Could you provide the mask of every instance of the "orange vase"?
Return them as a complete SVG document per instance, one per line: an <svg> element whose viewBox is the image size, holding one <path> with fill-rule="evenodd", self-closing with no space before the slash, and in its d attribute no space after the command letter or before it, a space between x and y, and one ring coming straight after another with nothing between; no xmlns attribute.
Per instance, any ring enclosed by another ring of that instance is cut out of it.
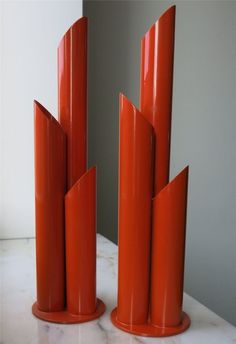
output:
<svg viewBox="0 0 236 344"><path fill-rule="evenodd" d="M172 95L173 73L174 47L175 19L175 6L171 6L148 31L141 40L141 75L140 102L141 112L149 121L153 125L156 137L155 157L154 190L154 196L169 182L170 149L171 127Z"/></svg>
<svg viewBox="0 0 236 344"><path fill-rule="evenodd" d="M119 175L119 219L118 302L117 307L111 312L111 319L114 325L127 332L137 335L159 337L174 335L184 331L190 326L190 318L182 310L184 263L187 198L188 168L184 169L173 181L169 182L170 144L173 72L175 14L175 5L164 13L160 18L150 29L142 39L141 84L141 108L140 112L122 96L121 103Z"/></svg>
<svg viewBox="0 0 236 344"><path fill-rule="evenodd" d="M59 120L67 135L67 184L68 190L80 178L87 168L87 18L83 17L72 25L63 37L58 48L58 95Z"/></svg>
<svg viewBox="0 0 236 344"><path fill-rule="evenodd" d="M36 203L37 300L32 309L34 315L43 320L64 324L79 323L92 320L102 315L105 310L104 302L96 298L96 167L87 171L87 18L83 17L72 25L61 41L58 49L59 115L60 124L36 101L35 106L35 173L36 185L35 189Z"/></svg>
<svg viewBox="0 0 236 344"><path fill-rule="evenodd" d="M67 308L69 313L74 314L82 318L91 320L98 317L105 310L104 305L100 300L96 298L96 168L93 167L80 177L80 178L69 191L66 195L65 200L66 228L66 274L67 296Z"/></svg>
<svg viewBox="0 0 236 344"><path fill-rule="evenodd" d="M35 101L34 105L35 119L35 204L36 226L37 288L37 306L39 310L46 312L60 311L65 309L65 259L64 236L64 196L66 189L66 137L64 132L60 125L54 118L42 105Z"/></svg>
<svg viewBox="0 0 236 344"><path fill-rule="evenodd" d="M138 324L147 321L149 305L149 273L150 259L151 219L151 208L152 186L153 178L152 174L153 152L153 131L152 127L148 122L132 104L122 94L120 97L120 140L119 163L119 243L118 300L117 317L120 322L129 323L131 319L133 324Z"/></svg>
<svg viewBox="0 0 236 344"><path fill-rule="evenodd" d="M186 221L187 196L188 180L188 167L187 167L178 175L164 188L159 193L153 200L152 241L151 283L150 308L150 323L163 329L163 335L175 334L189 326L189 319L187 315L182 312L183 288L184 266L185 241Z"/></svg>

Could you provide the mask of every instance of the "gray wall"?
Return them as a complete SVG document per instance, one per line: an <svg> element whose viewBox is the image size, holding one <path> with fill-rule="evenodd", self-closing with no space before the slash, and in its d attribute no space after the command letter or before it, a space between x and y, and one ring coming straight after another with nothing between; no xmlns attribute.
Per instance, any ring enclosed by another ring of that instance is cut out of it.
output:
<svg viewBox="0 0 236 344"><path fill-rule="evenodd" d="M171 177L175 175L189 163L190 169L185 289L188 293L232 323L236 325L236 166L235 146L236 140L236 2L224 1L213 2L193 1L177 1L174 86L171 158ZM118 93L122 92L139 106L139 81L140 39L149 27L172 2L156 1L84 1L84 14L88 16L90 21L89 134L89 156L90 164L98 164L98 231L113 241L117 241L117 179L118 157Z"/></svg>

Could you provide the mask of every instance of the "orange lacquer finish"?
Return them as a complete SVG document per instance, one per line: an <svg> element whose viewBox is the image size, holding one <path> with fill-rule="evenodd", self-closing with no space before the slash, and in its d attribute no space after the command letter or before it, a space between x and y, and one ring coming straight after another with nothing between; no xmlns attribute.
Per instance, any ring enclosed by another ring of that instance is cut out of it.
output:
<svg viewBox="0 0 236 344"><path fill-rule="evenodd" d="M151 203L153 179L152 173L153 155L153 130L151 125L129 101L127 98L122 95L120 97L120 135L119 168L119 246L118 296L117 319L121 322L126 323L138 324L146 322L148 316L149 300L149 277L151 226Z"/></svg>
<svg viewBox="0 0 236 344"><path fill-rule="evenodd" d="M170 147L171 125L172 97L173 71L174 45L175 21L175 5L167 10L149 30L142 39L141 44L141 83L140 102L141 112L149 121L153 125L156 137L155 158L155 167L154 190L155 195L168 183L169 179Z"/></svg>
<svg viewBox="0 0 236 344"><path fill-rule="evenodd" d="M35 303L32 309L34 315L43 320L50 322L69 324L86 322L97 318L103 314L105 310L105 305L101 300L96 298L96 167L90 169L79 179L65 196L65 217L66 231L65 235L66 247L66 305L58 310L51 309L48 311L39 307L39 302ZM51 258L51 244L48 249L49 253L45 259L48 264L53 260L56 267L60 262L57 257L60 257L61 251ZM56 280L55 290L60 290L61 286ZM41 259L43 251L38 251L37 258ZM38 276L42 278L40 286L44 286L45 282L42 275ZM50 277L53 282L54 273L51 269Z"/></svg>
<svg viewBox="0 0 236 344"><path fill-rule="evenodd" d="M174 45L175 17L175 5L164 13L160 18L150 29L142 39L141 84L141 108L140 112L122 96L120 114L120 152L119 175L119 243L118 278L118 306L111 313L111 319L114 325L124 331L137 335L156 337L161 337L175 335L184 331L190 326L190 318L182 310L185 238L187 195L188 168L184 169L173 181L169 182L170 144Z"/></svg>
<svg viewBox="0 0 236 344"><path fill-rule="evenodd" d="M58 53L59 111L60 124L36 101L35 106L35 146L36 210L37 284L37 300L32 307L33 314L39 318L46 321L65 324L80 323L92 320L102 315L105 310L104 302L96 298L96 167L87 170L87 18L83 17L72 25L59 44Z"/></svg>
<svg viewBox="0 0 236 344"><path fill-rule="evenodd" d="M157 326L165 328L179 326L182 322L183 316L182 309L183 287L184 265L185 240L186 222L187 193L188 183L188 167L187 167L178 175L164 188L160 192L153 200L152 260L151 267L151 290L150 317L151 323Z"/></svg>
<svg viewBox="0 0 236 344"><path fill-rule="evenodd" d="M188 315L182 311L183 287L184 264L185 242L186 218L188 176L188 166L153 199L152 239L151 262L146 271L151 268L149 299L149 312L141 323L134 321L136 314L132 314L132 308L127 306L133 303L132 296L139 292L141 296L146 290L146 285L133 279L135 272L145 267L141 262L142 246L142 241L139 242L139 246L136 245L136 232L133 228L133 243L129 240L129 245L123 253L123 257L122 266L119 258L118 307L111 312L111 319L113 324L124 331L137 335L156 337L172 336L185 331L190 325L190 319ZM128 294L126 299L127 307L127 314L124 320L119 318L119 300L121 291L120 287L124 282L130 290L129 283L132 283L133 293ZM133 275L131 270L125 275L126 267L131 265L130 258L133 265ZM140 238L144 239L146 231L139 234ZM133 252L133 246L137 255L130 256L130 251ZM119 240L119 244L124 248L124 243ZM124 275L126 280L120 280ZM129 227L125 228L129 233ZM119 273L122 268L123 273ZM137 264L138 257L140 260Z"/></svg>
<svg viewBox="0 0 236 344"><path fill-rule="evenodd" d="M61 126L56 120L42 105L34 101L35 122L35 201L36 223L36 242L37 286L37 306L41 311L50 312L63 310L65 306L65 260L64 237L64 197L66 189L66 136Z"/></svg>
<svg viewBox="0 0 236 344"><path fill-rule="evenodd" d="M96 168L94 167L86 172L74 185L69 191L65 198L66 230L66 269L67 291L67 305L69 313L78 314L90 314L95 312L96 306Z"/></svg>
<svg viewBox="0 0 236 344"><path fill-rule="evenodd" d="M59 120L67 135L68 144L67 145L67 184L68 190L80 178L87 168L87 17L82 17L71 26L62 39L58 48L58 89L59 95L58 100L59 116Z"/></svg>

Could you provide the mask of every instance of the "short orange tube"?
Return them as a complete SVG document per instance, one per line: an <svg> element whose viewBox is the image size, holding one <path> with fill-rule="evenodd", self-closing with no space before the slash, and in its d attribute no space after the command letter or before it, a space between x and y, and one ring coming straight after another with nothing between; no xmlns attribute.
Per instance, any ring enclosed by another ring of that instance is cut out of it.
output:
<svg viewBox="0 0 236 344"><path fill-rule="evenodd" d="M184 267L185 247L186 218L187 196L188 174L188 166L164 188L153 200L153 227L152 250L151 277L151 304L150 319L152 324L161 327L173 327L181 324L183 316L182 310L183 288Z"/></svg>
<svg viewBox="0 0 236 344"><path fill-rule="evenodd" d="M37 306L39 310L46 312L52 312L64 310L65 304L65 264L64 233L64 197L66 190L66 137L62 128L56 120L42 105L35 101L34 106L35 120L34 118L35 130L35 201L36 223L36 256L37 278Z"/></svg>
<svg viewBox="0 0 236 344"><path fill-rule="evenodd" d="M58 96L59 120L67 135L67 185L68 189L85 173L87 166L87 18L83 17L75 22L66 33L59 44L58 51Z"/></svg>
<svg viewBox="0 0 236 344"><path fill-rule="evenodd" d="M67 308L69 313L80 315L93 314L96 309L96 167L92 167L81 177L67 193L65 199L66 229L66 270L67 292Z"/></svg>
<svg viewBox="0 0 236 344"><path fill-rule="evenodd" d="M149 286L151 223L151 202L153 182L153 174L152 170L153 158L153 130L151 125L125 96L120 95L120 131L119 154L119 231L118 259L119 261L118 276L118 298L117 317L118 321L129 324L141 324L146 323L148 315L149 301Z"/></svg>
<svg viewBox="0 0 236 344"><path fill-rule="evenodd" d="M150 29L141 40L141 81L140 102L141 112L148 121L153 125L156 137L155 159L154 196L169 182L170 146L171 130L172 95L173 73L174 45L175 21L175 5L168 9Z"/></svg>

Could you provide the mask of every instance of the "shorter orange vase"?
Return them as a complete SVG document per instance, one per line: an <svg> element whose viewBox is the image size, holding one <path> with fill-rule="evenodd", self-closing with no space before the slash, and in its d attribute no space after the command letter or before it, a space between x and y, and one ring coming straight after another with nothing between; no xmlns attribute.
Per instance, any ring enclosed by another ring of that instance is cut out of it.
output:
<svg viewBox="0 0 236 344"><path fill-rule="evenodd" d="M177 327L181 324L184 317L182 310L183 288L184 264L185 242L186 218L187 195L188 181L188 166L183 171L172 180L153 200L153 219L152 224L153 228L152 235L152 252L151 275L151 290L150 313L150 320L152 324L164 328Z"/></svg>
<svg viewBox="0 0 236 344"><path fill-rule="evenodd" d="M65 200L66 228L66 264L67 306L68 312L82 318L91 319L96 318L104 312L105 308L101 300L96 298L96 167L92 167L84 174L80 178L73 186L66 195Z"/></svg>

